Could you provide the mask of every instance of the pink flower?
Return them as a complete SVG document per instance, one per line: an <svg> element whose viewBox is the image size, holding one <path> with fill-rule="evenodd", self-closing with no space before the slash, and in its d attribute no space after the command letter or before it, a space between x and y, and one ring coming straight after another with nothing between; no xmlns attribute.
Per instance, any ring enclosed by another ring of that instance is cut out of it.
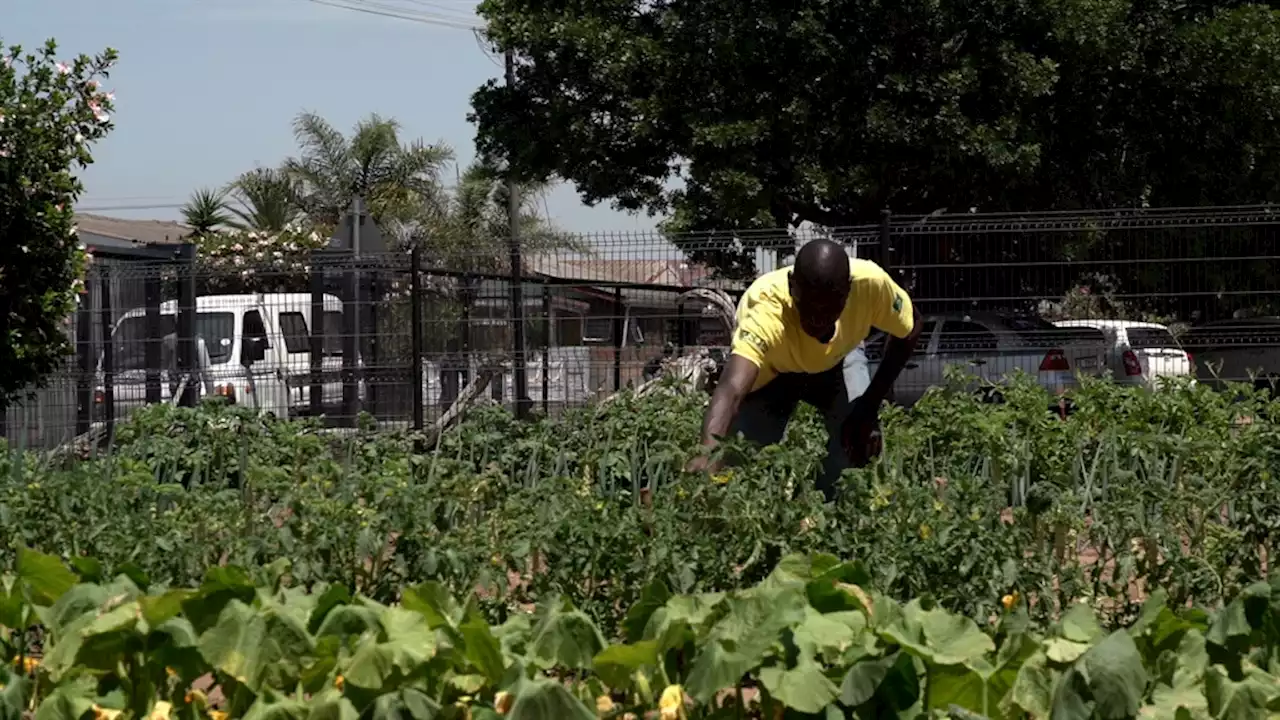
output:
<svg viewBox="0 0 1280 720"><path fill-rule="evenodd" d="M56 64L57 71L63 75L71 73L71 67L65 63L60 62Z"/></svg>
<svg viewBox="0 0 1280 720"><path fill-rule="evenodd" d="M97 90L100 84L96 79L89 79L86 84L88 88L92 91Z"/></svg>

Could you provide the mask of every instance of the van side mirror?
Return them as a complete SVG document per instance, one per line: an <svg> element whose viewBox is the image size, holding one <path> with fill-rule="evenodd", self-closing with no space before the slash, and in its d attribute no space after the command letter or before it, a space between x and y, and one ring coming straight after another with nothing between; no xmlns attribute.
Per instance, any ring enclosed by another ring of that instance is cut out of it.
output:
<svg viewBox="0 0 1280 720"><path fill-rule="evenodd" d="M248 368L254 363L265 358L267 345L267 338L259 337L244 337L242 340L240 358L240 364L244 367Z"/></svg>

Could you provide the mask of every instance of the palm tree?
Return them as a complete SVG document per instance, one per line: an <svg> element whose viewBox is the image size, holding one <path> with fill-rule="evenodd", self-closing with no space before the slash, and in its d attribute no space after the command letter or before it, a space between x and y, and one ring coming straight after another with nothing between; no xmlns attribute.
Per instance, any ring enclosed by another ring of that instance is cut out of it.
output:
<svg viewBox="0 0 1280 720"><path fill-rule="evenodd" d="M300 189L297 182L284 170L272 168L259 168L242 174L228 186L228 191L238 204L228 208L238 219L232 224L241 229L267 231L279 231L300 216Z"/></svg>
<svg viewBox="0 0 1280 720"><path fill-rule="evenodd" d="M433 237L426 237L424 248L445 267L489 272L509 270L509 241L511 234L508 187L496 162L482 158L466 168L449 198L439 232ZM519 202L515 228L522 252L526 257L553 251L586 251L584 244L557 227L539 211L548 188L538 184L522 184L517 186Z"/></svg>
<svg viewBox="0 0 1280 720"><path fill-rule="evenodd" d="M300 207L315 223L332 227L337 225L357 194L363 196L375 220L417 215L423 206L437 204L442 191L440 175L452 157L452 151L443 144L428 145L419 140L406 144L400 143L398 122L374 114L356 124L349 139L317 114L303 112L294 120L294 133L300 148L300 156L285 160L283 171L297 184Z"/></svg>
<svg viewBox="0 0 1280 720"><path fill-rule="evenodd" d="M181 211L185 224L193 229L193 235L199 237L209 234L221 227L233 225L233 218L228 210L227 195L226 191L201 188L194 192L188 202L182 206Z"/></svg>

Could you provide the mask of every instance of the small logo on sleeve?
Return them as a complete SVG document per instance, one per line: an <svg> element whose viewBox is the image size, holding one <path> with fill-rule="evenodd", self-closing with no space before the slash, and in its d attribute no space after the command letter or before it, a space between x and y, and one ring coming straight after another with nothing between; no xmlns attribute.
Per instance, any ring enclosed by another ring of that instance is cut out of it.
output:
<svg viewBox="0 0 1280 720"><path fill-rule="evenodd" d="M894 299L892 303L892 308L893 312L897 313L901 312L903 307L904 301L900 294L895 294Z"/></svg>
<svg viewBox="0 0 1280 720"><path fill-rule="evenodd" d="M763 355L768 352L768 347L764 340L757 335L745 329L739 329L738 334L740 340L754 348Z"/></svg>

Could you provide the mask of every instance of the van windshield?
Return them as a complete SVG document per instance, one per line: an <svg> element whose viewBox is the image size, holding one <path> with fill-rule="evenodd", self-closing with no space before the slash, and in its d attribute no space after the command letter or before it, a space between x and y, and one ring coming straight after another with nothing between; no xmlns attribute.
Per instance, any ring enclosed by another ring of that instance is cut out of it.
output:
<svg viewBox="0 0 1280 720"><path fill-rule="evenodd" d="M148 336L146 317L139 316L127 318L121 321L112 335L114 371L139 370L146 369L146 360ZM210 363L215 365L227 363L232 357L235 328L235 318L231 312L208 312L196 314L195 334L204 340ZM176 333L176 315L164 314L159 317L161 337ZM166 356L162 344L161 357Z"/></svg>

